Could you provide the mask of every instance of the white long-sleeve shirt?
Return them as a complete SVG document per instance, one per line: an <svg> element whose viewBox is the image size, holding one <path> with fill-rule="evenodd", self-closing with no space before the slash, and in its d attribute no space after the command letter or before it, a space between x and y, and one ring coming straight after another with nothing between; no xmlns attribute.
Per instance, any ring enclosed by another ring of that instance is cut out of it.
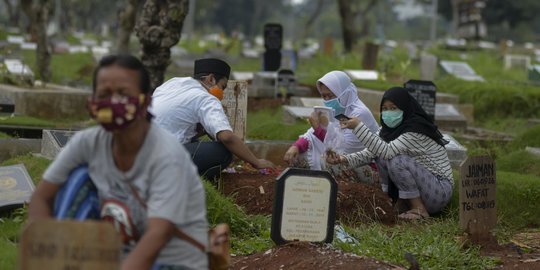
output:
<svg viewBox="0 0 540 270"><path fill-rule="evenodd" d="M360 166L369 163L373 158L378 157L384 159L390 159L400 154L407 155L413 158L416 162L424 167L435 175L441 176L453 182L452 171L447 153L445 148L437 143L429 137L423 134L412 132L407 132L402 134L392 141L388 143L383 140L377 135L372 132L363 124L359 122L359 125L352 131L367 148L360 152L344 155L349 163L354 166Z"/></svg>

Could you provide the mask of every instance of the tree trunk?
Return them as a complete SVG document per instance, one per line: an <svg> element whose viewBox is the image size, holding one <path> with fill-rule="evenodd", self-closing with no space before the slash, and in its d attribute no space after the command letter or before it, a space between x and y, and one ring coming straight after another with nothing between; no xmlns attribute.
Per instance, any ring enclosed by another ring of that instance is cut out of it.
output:
<svg viewBox="0 0 540 270"><path fill-rule="evenodd" d="M41 79L44 84L50 82L51 76L50 63L51 57L51 53L49 47L47 33L48 18L51 6L51 0L39 0L33 7L35 24L33 24L35 28L37 46L36 55L36 65Z"/></svg>
<svg viewBox="0 0 540 270"><path fill-rule="evenodd" d="M354 14L352 10L352 5L350 0L338 0L338 4L339 12L341 19L341 24L343 39L344 49L346 53L351 52L353 44L356 40L356 31L354 21Z"/></svg>
<svg viewBox="0 0 540 270"><path fill-rule="evenodd" d="M304 27L304 32L301 39L302 40L306 39L308 37L314 22L319 16L323 8L325 0L318 0L314 11L309 18L306 23Z"/></svg>
<svg viewBox="0 0 540 270"><path fill-rule="evenodd" d="M452 10L452 19L451 28L452 28L451 32L452 36L456 37L459 25L459 17L458 0L451 0Z"/></svg>
<svg viewBox="0 0 540 270"><path fill-rule="evenodd" d="M4 1L7 11L9 18L9 24L14 27L16 27L18 26L19 14L19 9L17 5L18 1L15 1L15 5L11 0L4 0Z"/></svg>
<svg viewBox="0 0 540 270"><path fill-rule="evenodd" d="M170 63L170 48L179 42L184 19L188 12L189 4L189 0L146 0L140 17L135 28L136 33L142 46L142 55L141 60L150 73L152 90L163 83L165 71Z"/></svg>
<svg viewBox="0 0 540 270"><path fill-rule="evenodd" d="M35 20L33 12L32 4L32 0L21 0L20 4L23 11L28 20L28 25L27 25L20 30L23 31L27 31L30 35L32 37L32 41L36 40L35 39L34 28L34 22Z"/></svg>
<svg viewBox="0 0 540 270"><path fill-rule="evenodd" d="M138 10L139 2L138 0L128 0L127 4L124 9L119 12L118 19L119 26L118 30L117 43L117 53L129 53L129 47L130 37L133 30L135 26L137 10Z"/></svg>

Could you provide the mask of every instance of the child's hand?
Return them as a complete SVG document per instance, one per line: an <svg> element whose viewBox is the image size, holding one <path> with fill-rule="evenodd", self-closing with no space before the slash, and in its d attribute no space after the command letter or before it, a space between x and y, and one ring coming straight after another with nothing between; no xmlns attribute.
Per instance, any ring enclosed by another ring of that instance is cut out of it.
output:
<svg viewBox="0 0 540 270"><path fill-rule="evenodd" d="M340 121L340 124L341 128L345 128L352 129L356 128L360 122L361 121L357 118L352 118L349 120Z"/></svg>
<svg viewBox="0 0 540 270"><path fill-rule="evenodd" d="M335 164L344 163L344 159L346 162L346 159L333 151L330 150L326 152L326 159L327 163L331 164Z"/></svg>

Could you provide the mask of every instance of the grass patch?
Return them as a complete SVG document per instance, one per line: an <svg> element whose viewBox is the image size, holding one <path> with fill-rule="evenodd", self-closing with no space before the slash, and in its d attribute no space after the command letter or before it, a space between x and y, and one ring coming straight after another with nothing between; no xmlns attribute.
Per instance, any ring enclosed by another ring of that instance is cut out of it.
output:
<svg viewBox="0 0 540 270"><path fill-rule="evenodd" d="M51 57L51 64L50 68L52 73L52 80L51 82L64 85L73 82L81 82L87 85L91 85L92 76L95 63L91 53L75 53L71 54L53 54ZM39 73L36 64L36 56L34 51L22 51L21 53L24 60L33 70L37 78L39 78Z"/></svg>
<svg viewBox="0 0 540 270"><path fill-rule="evenodd" d="M5 133L1 132L0 132L0 138L13 138L9 135Z"/></svg>
<svg viewBox="0 0 540 270"><path fill-rule="evenodd" d="M298 139L298 136L304 134L310 126L307 122L298 121L293 125L283 125L282 118L283 110L279 108L277 109L267 109L255 112L249 112L247 119L247 138L251 139L266 140L294 140Z"/></svg>

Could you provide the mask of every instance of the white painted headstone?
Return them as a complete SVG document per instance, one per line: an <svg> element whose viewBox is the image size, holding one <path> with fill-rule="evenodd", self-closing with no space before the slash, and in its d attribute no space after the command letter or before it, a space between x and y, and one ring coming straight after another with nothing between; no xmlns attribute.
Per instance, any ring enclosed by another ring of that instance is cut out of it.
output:
<svg viewBox="0 0 540 270"><path fill-rule="evenodd" d="M429 81L433 81L435 78L435 73L437 69L437 59L438 58L433 55L427 54L422 54L420 60L420 76L421 80Z"/></svg>
<svg viewBox="0 0 540 270"><path fill-rule="evenodd" d="M7 41L10 43L16 44L20 44L24 43L24 37L22 36L12 35L8 35L7 37Z"/></svg>
<svg viewBox="0 0 540 270"><path fill-rule="evenodd" d="M444 70L448 73L453 75L460 79L470 81L485 81L484 78L476 74L476 73L468 64L464 62L454 61L441 61L440 64Z"/></svg>
<svg viewBox="0 0 540 270"><path fill-rule="evenodd" d="M531 58L530 56L522 55L518 55L506 54L504 57L504 67L505 69L516 68L521 68L526 69L530 67L531 63Z"/></svg>
<svg viewBox="0 0 540 270"><path fill-rule="evenodd" d="M9 73L20 76L24 76L32 77L35 75L34 74L29 66L21 62L20 60L16 59L6 59L5 58L4 63Z"/></svg>
<svg viewBox="0 0 540 270"><path fill-rule="evenodd" d="M36 50L37 48L37 44L32 42L25 42L21 44L20 47L23 50Z"/></svg>
<svg viewBox="0 0 540 270"><path fill-rule="evenodd" d="M236 72L232 72L232 78L236 80L247 81L252 80L254 76L254 74L253 72L235 71Z"/></svg>

